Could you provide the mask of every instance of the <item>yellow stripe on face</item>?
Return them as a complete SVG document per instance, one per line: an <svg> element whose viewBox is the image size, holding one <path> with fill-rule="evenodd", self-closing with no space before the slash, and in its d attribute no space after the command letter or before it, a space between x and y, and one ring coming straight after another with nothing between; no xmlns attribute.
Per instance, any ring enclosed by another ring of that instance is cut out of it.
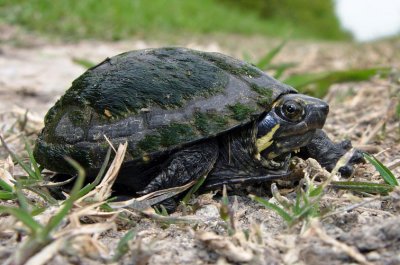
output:
<svg viewBox="0 0 400 265"><path fill-rule="evenodd" d="M270 146L273 142L273 140L272 139L275 133L280 126L280 124L277 124L272 128L270 132L269 132L264 136L256 140L256 145L258 152L261 152Z"/></svg>
<svg viewBox="0 0 400 265"><path fill-rule="evenodd" d="M145 162L149 162L150 161L150 157L148 155L144 155L142 158L143 161Z"/></svg>

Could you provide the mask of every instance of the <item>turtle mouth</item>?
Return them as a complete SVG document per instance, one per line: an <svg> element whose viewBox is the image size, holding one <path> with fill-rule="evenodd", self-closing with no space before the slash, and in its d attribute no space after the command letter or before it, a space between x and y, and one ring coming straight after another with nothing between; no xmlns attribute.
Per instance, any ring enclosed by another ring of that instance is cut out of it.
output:
<svg viewBox="0 0 400 265"><path fill-rule="evenodd" d="M277 156L272 159L268 158L265 156L261 155L261 161L264 166L269 169L275 171L282 171L287 172L289 167L289 163L291 158L291 153L289 152L285 153L283 153L278 156Z"/></svg>

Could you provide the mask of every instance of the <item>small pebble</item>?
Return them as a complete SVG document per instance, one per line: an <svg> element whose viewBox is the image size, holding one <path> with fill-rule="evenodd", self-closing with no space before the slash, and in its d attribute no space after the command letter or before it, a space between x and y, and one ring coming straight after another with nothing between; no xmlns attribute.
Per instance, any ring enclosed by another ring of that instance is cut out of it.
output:
<svg viewBox="0 0 400 265"><path fill-rule="evenodd" d="M204 220L214 220L218 218L219 218L220 215L219 210L217 206L212 204L210 204L204 206L198 210L196 212L196 216L199 217Z"/></svg>

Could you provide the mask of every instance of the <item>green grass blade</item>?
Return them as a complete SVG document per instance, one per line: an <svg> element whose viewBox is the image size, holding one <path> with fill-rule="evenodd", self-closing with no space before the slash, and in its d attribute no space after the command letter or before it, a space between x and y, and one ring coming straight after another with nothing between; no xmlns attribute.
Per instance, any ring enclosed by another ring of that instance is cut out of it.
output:
<svg viewBox="0 0 400 265"><path fill-rule="evenodd" d="M3 189L5 191L9 192L13 192L13 187L11 186L6 182L2 179L0 179L0 185L1 189Z"/></svg>
<svg viewBox="0 0 400 265"><path fill-rule="evenodd" d="M108 212L112 212L115 210L107 203L105 203L101 205L100 208L102 211Z"/></svg>
<svg viewBox="0 0 400 265"><path fill-rule="evenodd" d="M301 196L301 192L299 188L297 188L296 191L296 198L295 202L292 207L291 209L295 216L296 215L300 213L302 209L301 208L301 199L300 201Z"/></svg>
<svg viewBox="0 0 400 265"><path fill-rule="evenodd" d="M161 205L154 206L154 211L155 209L156 214L163 216L169 216L168 212L164 206L165 205L159 204Z"/></svg>
<svg viewBox="0 0 400 265"><path fill-rule="evenodd" d="M386 184L374 183L366 182L344 181L335 181L331 182L330 186L334 188L341 189L350 190L360 192L365 192L375 194L380 194L384 195L387 194L393 190L393 186Z"/></svg>
<svg viewBox="0 0 400 265"><path fill-rule="evenodd" d="M12 200L17 198L15 193L7 191L0 191L0 200Z"/></svg>
<svg viewBox="0 0 400 265"><path fill-rule="evenodd" d="M11 150L5 142L3 138L0 135L0 140L2 144L5 148L12 158L13 160L17 161L17 162L30 177L36 179L36 175L34 171L27 165L15 154Z"/></svg>
<svg viewBox="0 0 400 265"><path fill-rule="evenodd" d="M318 97L323 97L327 93L328 89L332 84L337 83L355 81L361 81L368 80L372 77L378 74L386 75L390 73L390 68L367 68L365 69L352 69L341 71L335 71L320 73L308 73L296 75L293 75L284 80L283 82L296 88L300 91L304 93L305 92L311 95ZM316 85L316 87L310 90L306 87L311 84Z"/></svg>
<svg viewBox="0 0 400 265"><path fill-rule="evenodd" d="M259 60L256 64L257 67L263 70L265 70L271 62L287 43L287 40L284 40L278 45L272 49L263 57Z"/></svg>
<svg viewBox="0 0 400 265"><path fill-rule="evenodd" d="M122 237L118 243L115 253L112 259L112 260L116 262L117 261L124 255L129 251L129 242L133 240L136 235L136 231L132 229L131 229Z"/></svg>
<svg viewBox="0 0 400 265"><path fill-rule="evenodd" d="M250 54L248 52L244 51L242 54L242 59L247 62L250 63L252 63L252 58Z"/></svg>
<svg viewBox="0 0 400 265"><path fill-rule="evenodd" d="M283 64L272 65L268 66L266 70L275 70L274 77L274 78L279 79L287 69L297 66L297 63L281 63Z"/></svg>
<svg viewBox="0 0 400 265"><path fill-rule="evenodd" d="M34 187L26 187L26 189L31 191L35 193L45 200L48 203L52 205L57 205L58 203L58 201L49 194L46 190Z"/></svg>
<svg viewBox="0 0 400 265"><path fill-rule="evenodd" d="M111 147L109 147L109 148L106 155L102 165L94 181L93 180L93 185L94 187L98 185L103 177L107 167L110 160L111 154Z"/></svg>
<svg viewBox="0 0 400 265"><path fill-rule="evenodd" d="M380 174L386 183L390 185L391 186L398 186L399 184L396 178L392 172L377 159L372 155L365 153L363 153L364 158L374 166L375 168Z"/></svg>
<svg viewBox="0 0 400 265"><path fill-rule="evenodd" d="M67 162L71 164L75 169L78 173L78 176L70 193L70 199L71 197L74 201L75 200L79 198L79 192L83 185L86 174L82 166L80 166L80 164L74 160L68 157L66 157Z"/></svg>
<svg viewBox="0 0 400 265"><path fill-rule="evenodd" d="M267 66L266 69L267 70L277 70L282 69L286 70L286 69L294 67L298 65L298 63L294 63L290 62L289 63L285 63L273 64Z"/></svg>
<svg viewBox="0 0 400 265"><path fill-rule="evenodd" d="M323 191L324 185L320 184L322 185L318 185L316 188L312 188L312 189L309 194L310 197L313 197L321 195Z"/></svg>
<svg viewBox="0 0 400 265"><path fill-rule="evenodd" d="M161 204L160 206L161 212L160 210L160 215L165 216L169 216L167 209L164 207L165 206Z"/></svg>
<svg viewBox="0 0 400 265"><path fill-rule="evenodd" d="M250 194L250 198L258 202L268 208L274 211L279 215L290 225L293 221L294 219L283 209L277 205L274 204L269 202L268 201L257 196L251 195Z"/></svg>
<svg viewBox="0 0 400 265"><path fill-rule="evenodd" d="M40 207L33 207L35 208L31 210L31 214L32 216L36 216L44 212L48 207L47 206L44 206Z"/></svg>
<svg viewBox="0 0 400 265"><path fill-rule="evenodd" d="M35 173L35 178L38 179L42 180L43 178L41 174L41 171L33 155L32 149L31 149L29 144L27 140L25 139L24 138L25 144L25 148L28 154L30 161Z"/></svg>
<svg viewBox="0 0 400 265"><path fill-rule="evenodd" d="M306 193L305 193L303 189L299 189L301 190L300 194L303 201L304 205L309 205L310 203L309 198Z"/></svg>
<svg viewBox="0 0 400 265"><path fill-rule="evenodd" d="M229 221L230 216L230 212L229 201L227 194L226 185L224 185L223 188L222 196L220 204L220 211L219 211L221 219L225 221L225 222Z"/></svg>
<svg viewBox="0 0 400 265"><path fill-rule="evenodd" d="M75 64L79 65L87 69L88 69L96 65L96 63L93 63L93 62L86 59L82 58L73 57L72 60Z"/></svg>
<svg viewBox="0 0 400 265"><path fill-rule="evenodd" d="M314 83L329 76L329 73L304 73L302 74L298 74L292 75L284 80L283 82L297 88L301 88L312 83Z"/></svg>
<svg viewBox="0 0 400 265"><path fill-rule="evenodd" d="M74 202L78 199L80 194L80 190L83 185L83 184L85 177L85 172L84 170L77 162L70 158L66 157L65 159L77 170L78 174L78 176L70 193L70 197L66 200L65 200L61 209L49 220L48 224L44 228L42 236L47 237L53 229L54 229L58 226L68 213L69 211L72 207Z"/></svg>
<svg viewBox="0 0 400 265"><path fill-rule="evenodd" d="M101 168L100 169L95 179L92 183L88 184L80 190L78 195L77 195L79 198L87 194L88 193L95 187L99 184L101 180L104 175L106 169L108 165L111 155L111 146L108 150L105 158Z"/></svg>
<svg viewBox="0 0 400 265"><path fill-rule="evenodd" d="M20 221L31 230L32 233L35 234L37 233L43 228L41 224L36 221L29 213L24 211L23 209L5 206L0 206L0 212L5 213L12 215Z"/></svg>
<svg viewBox="0 0 400 265"><path fill-rule="evenodd" d="M186 205L189 201L192 196L201 186L204 182L206 178L206 176L203 176L199 178L191 189L190 189L182 200L182 202Z"/></svg>
<svg viewBox="0 0 400 265"><path fill-rule="evenodd" d="M316 203L308 203L310 204L306 204L303 208L302 206L301 211L297 214L296 219L296 220L300 220L310 218L308 217L316 216L317 214L318 209Z"/></svg>
<svg viewBox="0 0 400 265"><path fill-rule="evenodd" d="M31 178L18 178L18 184L23 188L29 187L32 186L38 186L41 182L42 184L42 180L35 179Z"/></svg>
<svg viewBox="0 0 400 265"><path fill-rule="evenodd" d="M26 197L25 196L22 192L20 185L19 185L17 181L15 188L15 192L18 199L20 209L24 210L26 212L30 213L31 208Z"/></svg>

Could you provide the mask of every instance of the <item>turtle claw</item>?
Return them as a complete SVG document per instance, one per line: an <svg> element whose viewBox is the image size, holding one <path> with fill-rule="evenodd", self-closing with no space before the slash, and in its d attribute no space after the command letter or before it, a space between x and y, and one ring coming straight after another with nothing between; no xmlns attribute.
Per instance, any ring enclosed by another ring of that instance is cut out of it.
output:
<svg viewBox="0 0 400 265"><path fill-rule="evenodd" d="M351 177L354 172L354 165L356 164L365 163L365 160L363 156L362 152L356 149L348 162L345 166L339 168L338 172L340 173L342 177L348 178ZM350 143L350 148L352 148L351 145Z"/></svg>
<svg viewBox="0 0 400 265"><path fill-rule="evenodd" d="M349 162L349 163L353 164L364 163L366 162L364 158L363 153L362 151L356 149L354 153Z"/></svg>
<svg viewBox="0 0 400 265"><path fill-rule="evenodd" d="M351 165L346 165L344 166L339 168L338 172L340 173L342 177L346 177L347 178L352 176L350 175L352 175L354 171L354 167Z"/></svg>

